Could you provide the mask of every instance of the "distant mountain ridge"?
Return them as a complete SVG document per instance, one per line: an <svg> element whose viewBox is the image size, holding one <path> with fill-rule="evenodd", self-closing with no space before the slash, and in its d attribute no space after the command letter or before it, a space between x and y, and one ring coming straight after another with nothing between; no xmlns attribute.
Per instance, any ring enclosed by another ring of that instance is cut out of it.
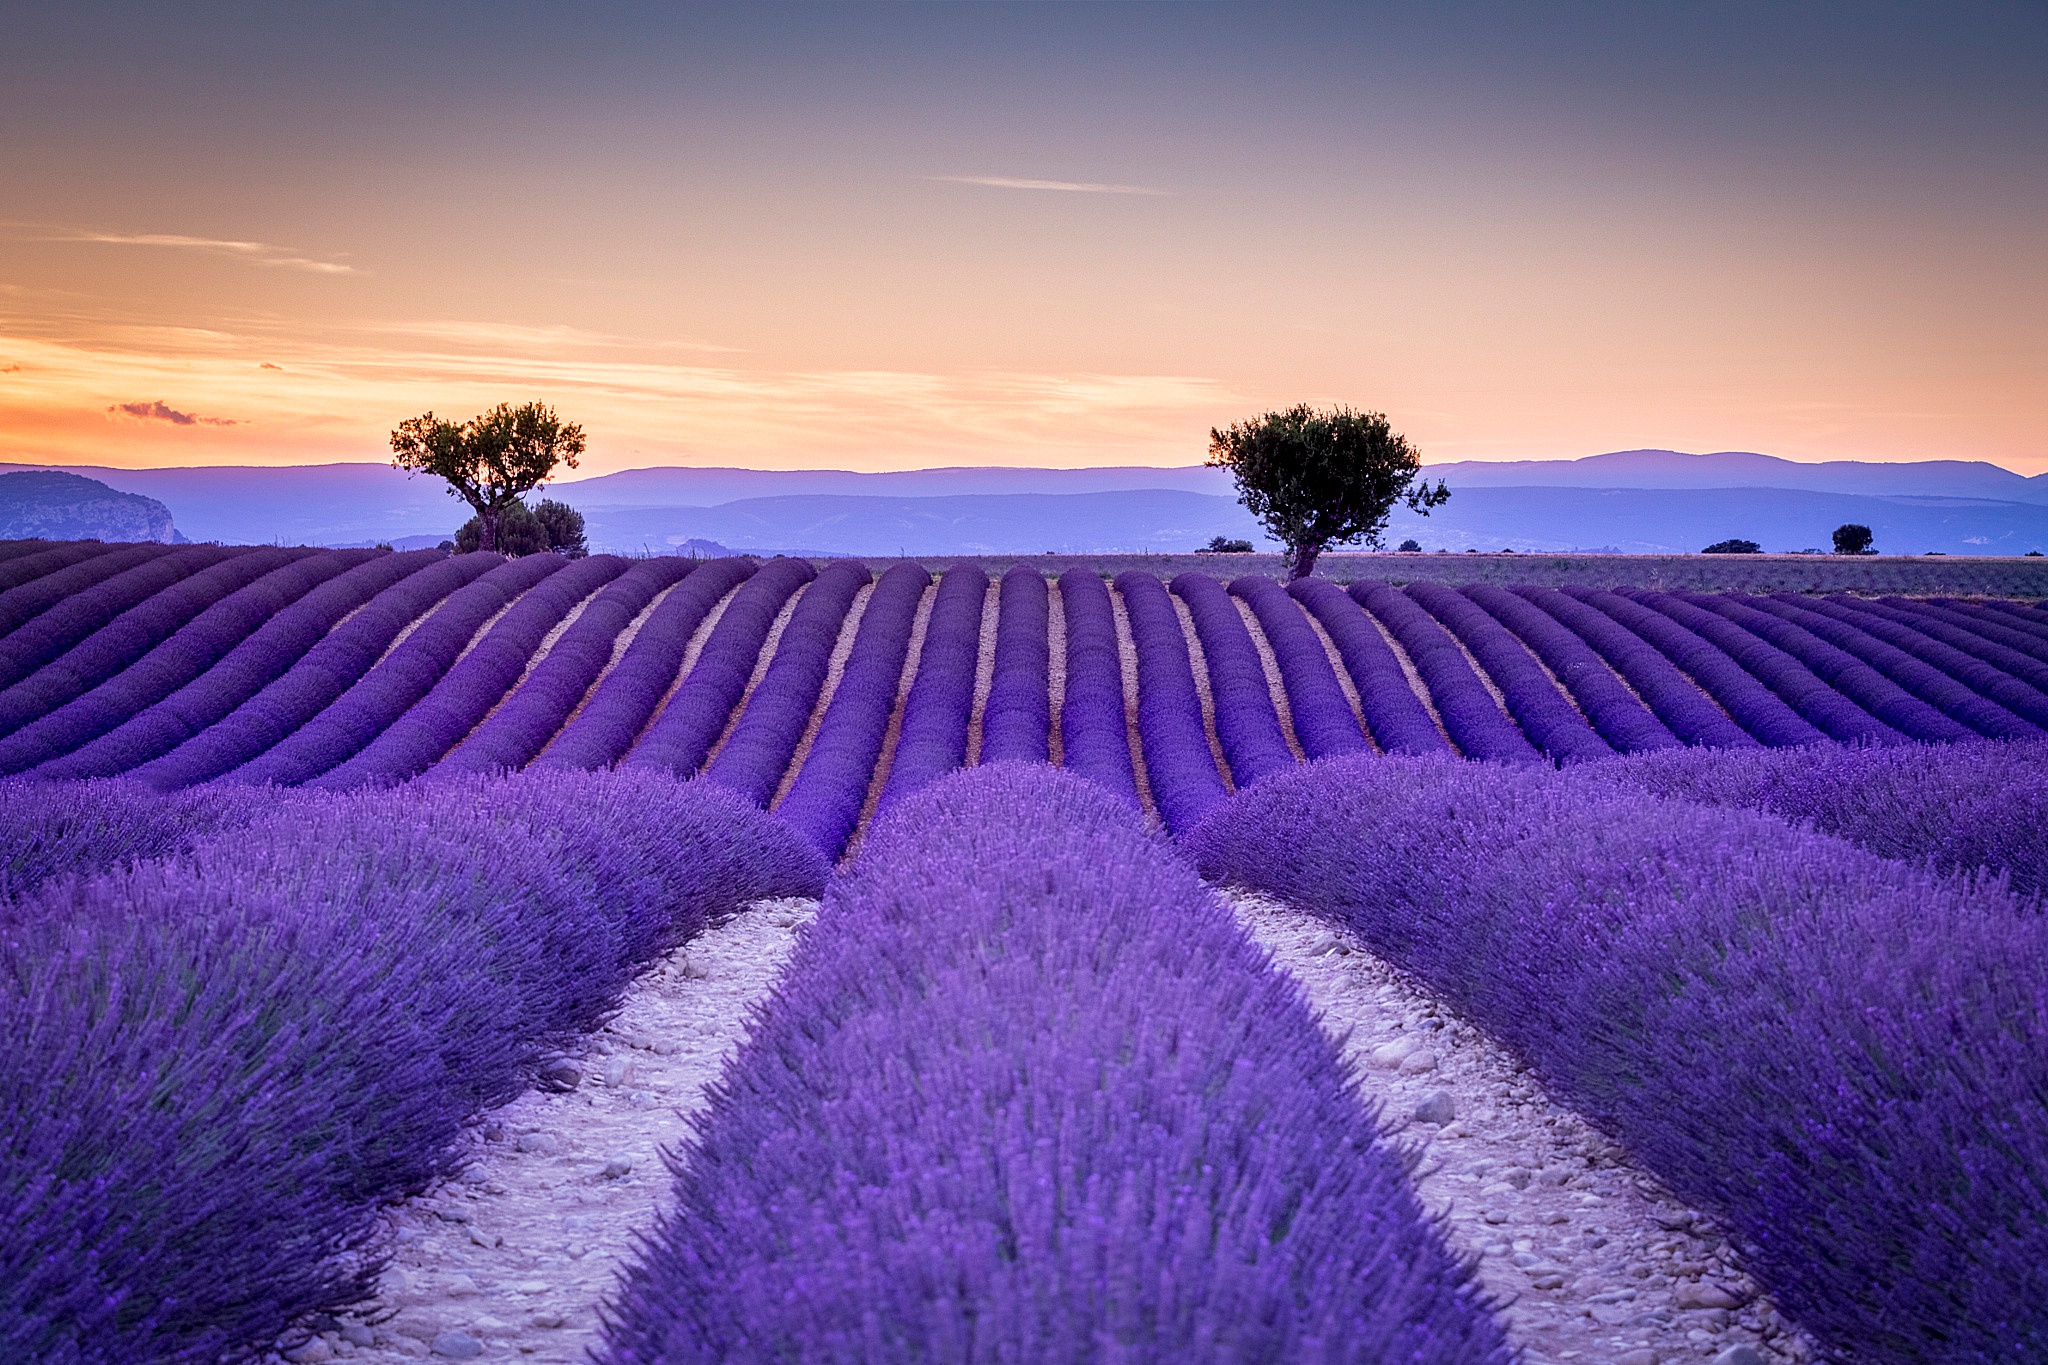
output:
<svg viewBox="0 0 2048 1365"><path fill-rule="evenodd" d="M169 508L153 498L116 490L99 481L69 472L28 471L0 474L0 539L140 541L168 542L179 538Z"/></svg>

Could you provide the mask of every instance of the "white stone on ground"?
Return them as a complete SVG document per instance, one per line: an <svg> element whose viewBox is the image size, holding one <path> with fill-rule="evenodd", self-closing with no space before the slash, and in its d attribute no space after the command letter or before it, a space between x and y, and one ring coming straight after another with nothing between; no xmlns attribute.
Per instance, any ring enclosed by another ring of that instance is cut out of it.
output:
<svg viewBox="0 0 2048 1365"><path fill-rule="evenodd" d="M1327 922L1266 898L1233 892L1228 897L1246 930L1303 986L1326 1031L1340 1041L1388 1136L1418 1149L1417 1189L1456 1253L1478 1257L1480 1281L1503 1308L1504 1321L1529 1364L1664 1365L1679 1362L1770 1365L1809 1360L1815 1353L1735 1267L1727 1241L1576 1113L1550 1101L1539 1084L1507 1051Z"/></svg>
<svg viewBox="0 0 2048 1365"><path fill-rule="evenodd" d="M813 900L764 901L703 934L634 982L618 1015L574 1058L581 1084L569 1093L529 1092L496 1112L469 1140L474 1161L462 1176L392 1209L388 1218L395 1255L377 1300L345 1316L288 1356L291 1361L461 1359L579 1362L598 1340L598 1307L612 1292L619 1269L636 1254L635 1236L650 1231L672 1184L660 1154L684 1143L704 1093L740 1040L751 1008L765 997L817 908Z"/></svg>

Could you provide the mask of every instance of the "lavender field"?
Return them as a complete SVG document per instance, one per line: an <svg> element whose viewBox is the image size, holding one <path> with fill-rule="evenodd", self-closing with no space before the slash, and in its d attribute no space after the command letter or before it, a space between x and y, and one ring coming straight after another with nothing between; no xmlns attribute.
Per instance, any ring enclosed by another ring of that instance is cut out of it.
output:
<svg viewBox="0 0 2048 1365"><path fill-rule="evenodd" d="M1115 566L712 559L0 543L0 1113L0 1360L64 1362L465 1359L712 1361L1994 1362L2048 1359L2048 606L1979 595L1705 591L1577 576L1338 582Z"/></svg>

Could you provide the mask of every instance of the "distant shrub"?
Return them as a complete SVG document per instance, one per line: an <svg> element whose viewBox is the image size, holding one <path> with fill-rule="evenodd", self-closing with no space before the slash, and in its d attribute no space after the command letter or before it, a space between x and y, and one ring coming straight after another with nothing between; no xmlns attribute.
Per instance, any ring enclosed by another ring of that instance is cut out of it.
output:
<svg viewBox="0 0 2048 1365"><path fill-rule="evenodd" d="M1753 541L1739 538L1732 538L1719 541L1704 548L1702 554L1755 554L1761 552L1759 544Z"/></svg>
<svg viewBox="0 0 2048 1365"><path fill-rule="evenodd" d="M571 506L552 499L543 499L533 508L533 515L546 533L547 548L568 558L582 558L589 554L584 516Z"/></svg>
<svg viewBox="0 0 2048 1365"><path fill-rule="evenodd" d="M1254 547L1249 540L1229 538L1217 535L1198 553L1251 553Z"/></svg>
<svg viewBox="0 0 2048 1365"><path fill-rule="evenodd" d="M1398 552L1409 553L1421 553L1422 547L1418 541L1411 538L1402 541L1398 548Z"/></svg>
<svg viewBox="0 0 2048 1365"><path fill-rule="evenodd" d="M1832 537L1834 553L1842 555L1862 555L1875 553L1873 533L1868 526L1852 523L1847 523L1836 527Z"/></svg>

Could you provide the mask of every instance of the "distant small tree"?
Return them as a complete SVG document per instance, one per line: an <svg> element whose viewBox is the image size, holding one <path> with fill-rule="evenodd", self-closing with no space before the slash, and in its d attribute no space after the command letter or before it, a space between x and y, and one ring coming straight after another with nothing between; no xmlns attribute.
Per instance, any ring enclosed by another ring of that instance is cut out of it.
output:
<svg viewBox="0 0 2048 1365"><path fill-rule="evenodd" d="M1720 541L1706 547L1701 553L1708 554L1755 554L1761 552L1758 542L1736 538L1731 538Z"/></svg>
<svg viewBox="0 0 2048 1365"><path fill-rule="evenodd" d="M589 554L584 516L573 507L552 499L543 499L533 507L533 515L545 531L548 549L570 559L585 557Z"/></svg>
<svg viewBox="0 0 2048 1365"><path fill-rule="evenodd" d="M1422 547L1417 540L1410 538L1402 541L1398 548L1398 552L1409 553L1421 553Z"/></svg>
<svg viewBox="0 0 2048 1365"><path fill-rule="evenodd" d="M1376 547L1392 506L1400 500L1420 515L1448 500L1449 491L1440 481L1434 489L1416 481L1420 468L1419 452L1406 438L1392 431L1385 415L1339 407L1325 413L1303 405L1212 431L1207 465L1231 469L1243 502L1288 549L1291 579L1311 574L1317 556L1330 545L1363 540Z"/></svg>
<svg viewBox="0 0 2048 1365"><path fill-rule="evenodd" d="M505 403L462 424L437 419L431 411L402 423L390 436L394 467L433 474L448 481L451 494L469 503L479 521L479 549L498 549L500 517L524 495L551 478L558 462L574 469L586 446L580 425L561 423L547 405L529 402L515 409Z"/></svg>
<svg viewBox="0 0 2048 1365"><path fill-rule="evenodd" d="M1254 547L1251 541L1243 539L1235 539L1218 536L1212 539L1200 553L1251 553Z"/></svg>
<svg viewBox="0 0 2048 1365"><path fill-rule="evenodd" d="M1875 539L1870 528L1865 525L1851 523L1838 526L1832 536L1834 553L1842 555L1862 555L1875 553L1873 543Z"/></svg>

